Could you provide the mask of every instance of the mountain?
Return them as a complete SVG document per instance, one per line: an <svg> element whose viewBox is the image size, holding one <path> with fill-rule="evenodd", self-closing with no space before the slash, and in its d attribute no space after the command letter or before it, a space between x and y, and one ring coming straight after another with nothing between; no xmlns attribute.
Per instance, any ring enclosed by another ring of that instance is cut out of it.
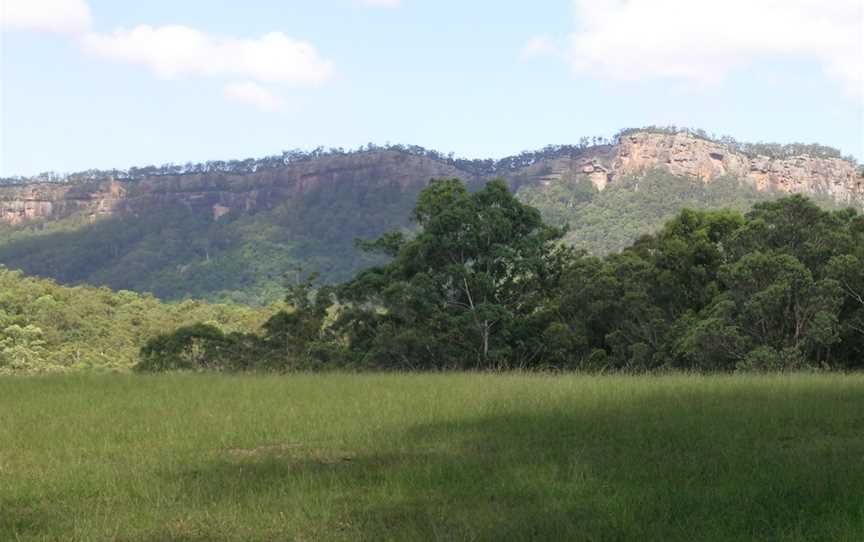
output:
<svg viewBox="0 0 864 542"><path fill-rule="evenodd" d="M745 210L755 202L790 193L804 193L826 206L864 207L864 178L855 164L832 149L815 145L740 144L730 139L714 140L699 132L652 128L623 131L611 142L550 147L501 160L461 160L417 147L368 147L355 152L317 150L308 154L292 152L266 159L141 168L124 171L90 171L61 178L11 179L0 186L0 264L70 284L93 284L154 294L163 299L198 298L262 304L282 296L283 274L297 265L320 272L326 281L345 280L360 268L379 261L354 249L355 238L373 238L389 230L411 228L410 213L417 194L431 179L459 177L473 187L502 176L521 199L539 208L548 222L569 226L567 242L599 254L621 249L643 233L651 232L682 207L730 207Z"/></svg>

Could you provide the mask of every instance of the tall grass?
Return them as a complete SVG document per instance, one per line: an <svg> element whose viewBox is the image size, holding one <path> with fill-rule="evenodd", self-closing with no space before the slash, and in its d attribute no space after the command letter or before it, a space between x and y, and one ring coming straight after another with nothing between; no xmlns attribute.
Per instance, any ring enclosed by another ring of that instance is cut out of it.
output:
<svg viewBox="0 0 864 542"><path fill-rule="evenodd" d="M0 379L0 540L165 541L232 540L707 540L864 540L864 377L844 375L603 377L457 374L361 375L326 374L277 377L85 375Z"/></svg>

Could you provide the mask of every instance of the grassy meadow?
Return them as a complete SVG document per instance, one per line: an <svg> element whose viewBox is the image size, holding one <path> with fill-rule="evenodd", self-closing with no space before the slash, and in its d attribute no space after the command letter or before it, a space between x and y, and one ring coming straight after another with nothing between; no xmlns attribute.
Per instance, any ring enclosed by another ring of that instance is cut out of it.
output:
<svg viewBox="0 0 864 542"><path fill-rule="evenodd" d="M864 540L864 375L606 377L472 374L311 374L290 376L161 375L75 375L0 379L0 540L153 541L290 540L584 540L589 541Z"/></svg>

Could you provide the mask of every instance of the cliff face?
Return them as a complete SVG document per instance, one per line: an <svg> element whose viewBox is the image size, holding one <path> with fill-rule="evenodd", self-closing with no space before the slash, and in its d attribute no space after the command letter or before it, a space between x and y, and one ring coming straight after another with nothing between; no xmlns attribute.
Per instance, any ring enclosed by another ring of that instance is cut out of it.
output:
<svg viewBox="0 0 864 542"><path fill-rule="evenodd" d="M57 219L83 212L91 220L119 213L139 213L151 208L181 203L193 210L211 213L215 219L232 211L251 211L270 208L285 200L315 189L334 190L351 183L361 183L371 186L390 185L397 191L436 177L464 177L464 173L448 164L425 158L392 151L378 151L341 156L328 156L312 161L298 163L276 170L263 170L252 174L238 175L219 173L153 177L132 182L110 181L71 185L45 183L0 187L0 220L15 225L31 219Z"/></svg>
<svg viewBox="0 0 864 542"><path fill-rule="evenodd" d="M652 168L662 168L673 174L699 179L707 183L719 176L729 175L743 179L761 191L774 190L783 193L797 193L813 195L828 195L839 203L859 205L864 192L864 181L850 162L835 158L817 158L804 155L781 159L772 159L764 156L750 157L731 151L723 145L694 137L684 133L673 134L646 133L642 132L624 137L617 147L611 167L615 175L626 175Z"/></svg>
<svg viewBox="0 0 864 542"><path fill-rule="evenodd" d="M154 207L181 204L200 212L211 213L214 219L232 211L250 211L271 208L280 202L315 189L338 190L347 184L359 183L372 186L391 185L395 191L420 186L432 178L457 177L473 182L486 180L493 175L479 176L444 161L388 150L331 156L243 175L218 173L152 177L132 182L108 181L77 185L37 184L0 187L0 220L13 225L35 219L56 219L82 212L92 220L118 213L138 213ZM623 137L617 145L592 147L573 156L543 159L505 175L514 187L529 184L544 186L560 180L587 178L600 191L621 177L657 168L707 183L720 176L734 176L744 180L759 190L829 196L839 203L861 207L864 200L864 181L853 164L840 159L803 156L781 159L750 157L729 150L726 146L683 133L673 134L638 132Z"/></svg>

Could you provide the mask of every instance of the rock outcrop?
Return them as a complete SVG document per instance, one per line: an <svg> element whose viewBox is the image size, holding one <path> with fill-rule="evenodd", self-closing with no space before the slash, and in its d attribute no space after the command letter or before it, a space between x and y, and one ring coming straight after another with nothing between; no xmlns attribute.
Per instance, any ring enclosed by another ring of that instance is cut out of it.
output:
<svg viewBox="0 0 864 542"><path fill-rule="evenodd" d="M839 203L860 205L864 192L864 180L851 162L837 158L825 158L802 155L788 158L774 159L764 156L749 157L730 150L723 144L701 139L685 133L671 134L640 132L623 137L616 148L612 169L616 175L627 175L653 168L662 168L673 174L690 177L708 182L717 177L727 175L742 178L761 191L774 190L784 193L794 193L829 196Z"/></svg>
<svg viewBox="0 0 864 542"><path fill-rule="evenodd" d="M233 211L243 212L271 208L284 200L315 189L338 190L346 184L361 183L367 186L389 185L398 191L440 177L462 177L462 172L450 165L425 158L392 151L378 151L339 156L329 156L276 169L264 170L252 174L236 175L221 173L159 176L128 182L108 181L80 184L35 183L0 187L0 220L14 225L33 219L57 219L76 214L83 214L91 220L124 212L132 213L145 212L149 208L180 205L211 214L214 220Z"/></svg>
<svg viewBox="0 0 864 542"><path fill-rule="evenodd" d="M36 183L0 187L0 220L13 225L36 219L55 219L81 213L91 219L126 212L144 212L152 206L183 205L209 214L215 220L233 211L241 212L273 207L285 199L316 189L339 190L347 184L360 183L371 186L388 185L399 191L422 186L431 178L458 177L470 182L481 182L497 175L480 176L457 167L454 163L392 150L379 150L329 156L246 174L217 173L156 176L129 182L108 181L79 184ZM684 133L670 134L645 131L624 135L617 144L592 147L569 156L550 157L505 174L514 188L527 184L546 185L563 180L586 179L601 191L620 178L656 168L704 182L723 176L736 176L762 190L829 196L839 203L862 207L864 200L864 181L854 164L841 159L803 156L775 159L762 156L748 157L721 144Z"/></svg>

